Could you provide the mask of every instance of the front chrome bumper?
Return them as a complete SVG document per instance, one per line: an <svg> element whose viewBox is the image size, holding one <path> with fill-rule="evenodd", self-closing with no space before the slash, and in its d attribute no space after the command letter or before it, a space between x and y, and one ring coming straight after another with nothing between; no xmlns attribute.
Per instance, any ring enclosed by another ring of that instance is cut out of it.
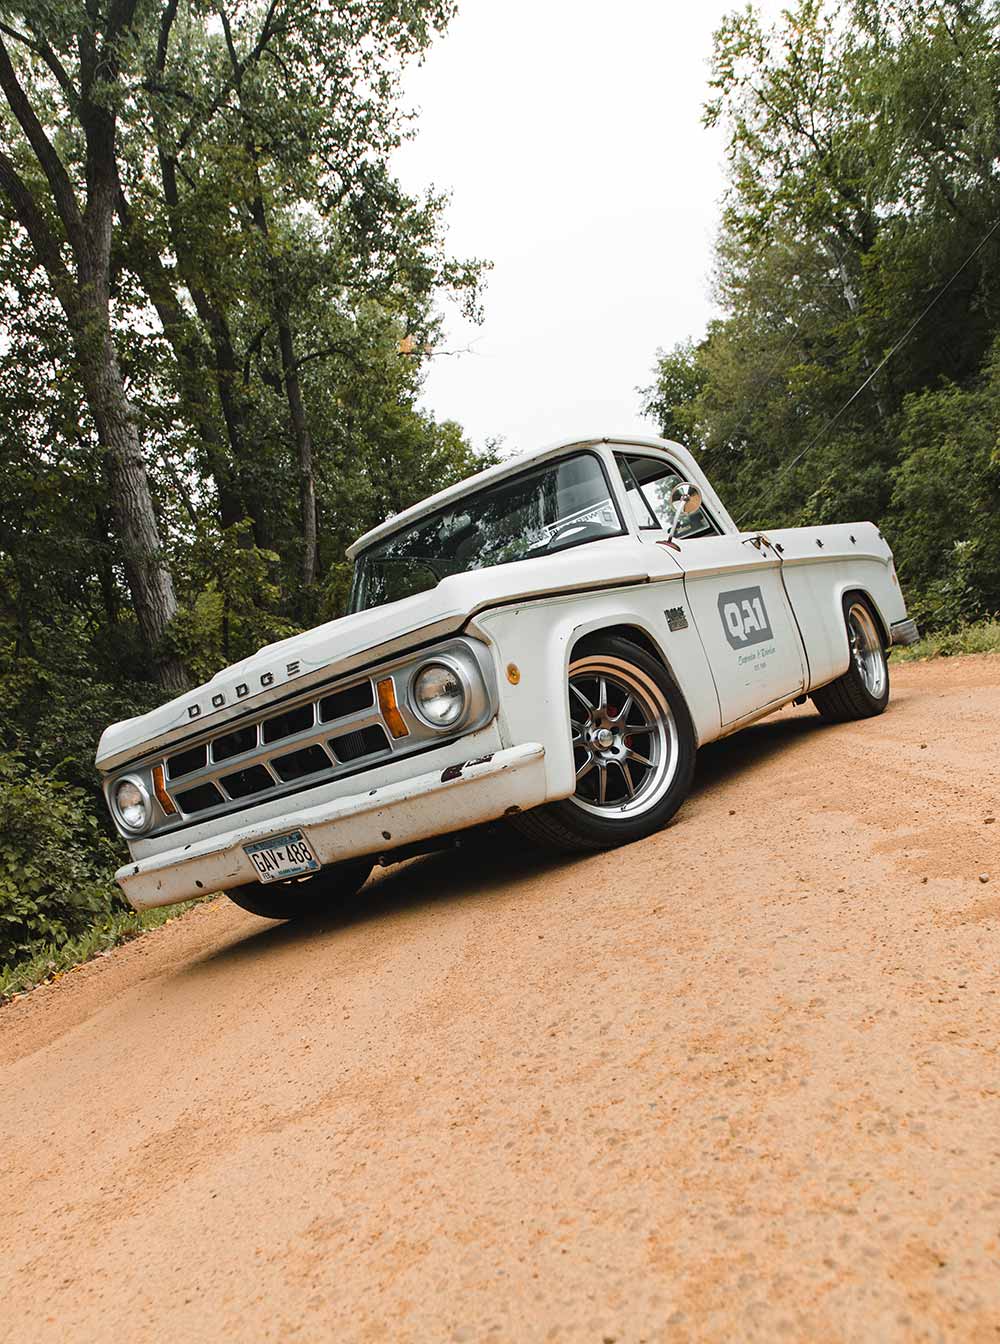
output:
<svg viewBox="0 0 1000 1344"><path fill-rule="evenodd" d="M907 619L901 622L894 623L891 627L891 645L896 646L902 646L915 644L919 641L920 635L916 622L912 619Z"/></svg>
<svg viewBox="0 0 1000 1344"><path fill-rule="evenodd" d="M525 743L472 760L306 808L291 810L268 820L244 826L125 865L115 875L131 905L138 910L166 905L255 882L258 874L242 847L297 828L304 832L323 866L365 854L383 853L412 842L498 818L513 808L524 810L546 801L545 749L540 743Z"/></svg>

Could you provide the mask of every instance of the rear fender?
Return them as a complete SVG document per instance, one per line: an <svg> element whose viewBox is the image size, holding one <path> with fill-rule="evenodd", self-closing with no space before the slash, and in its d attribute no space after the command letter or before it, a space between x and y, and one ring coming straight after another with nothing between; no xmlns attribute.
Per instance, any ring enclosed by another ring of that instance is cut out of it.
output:
<svg viewBox="0 0 1000 1344"><path fill-rule="evenodd" d="M844 596L858 592L868 599L878 619L887 646L891 625L905 618L906 610L895 573L891 550L872 523L858 523L780 530L767 534L774 545L781 548L783 581L800 629L809 665L809 690L816 689L843 674L848 669L850 653L843 613Z"/></svg>

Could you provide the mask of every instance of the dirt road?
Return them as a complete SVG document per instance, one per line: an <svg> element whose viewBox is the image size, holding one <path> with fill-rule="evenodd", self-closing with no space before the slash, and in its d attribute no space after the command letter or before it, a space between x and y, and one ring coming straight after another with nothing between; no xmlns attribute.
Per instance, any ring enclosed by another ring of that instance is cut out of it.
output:
<svg viewBox="0 0 1000 1344"><path fill-rule="evenodd" d="M703 752L694 795L669 830L626 851L545 864L510 841L389 871L352 915L303 929L259 922L222 898L0 1011L0 1337L13 1340L593 1341L716 1340L1000 1340L1000 657L894 668L894 703L879 721L829 728L804 707Z"/></svg>

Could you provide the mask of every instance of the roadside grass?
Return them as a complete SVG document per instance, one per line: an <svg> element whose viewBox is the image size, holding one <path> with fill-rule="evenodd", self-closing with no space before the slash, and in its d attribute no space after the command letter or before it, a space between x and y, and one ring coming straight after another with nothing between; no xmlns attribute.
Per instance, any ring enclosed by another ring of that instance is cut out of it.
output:
<svg viewBox="0 0 1000 1344"><path fill-rule="evenodd" d="M994 619L968 625L955 632L929 635L914 645L893 649L893 662L903 662L971 654L1000 652L1000 619Z"/></svg>
<svg viewBox="0 0 1000 1344"><path fill-rule="evenodd" d="M109 916L96 922L84 933L58 946L40 944L30 957L11 966L0 967L0 1004L43 983L60 979L66 972L152 929L159 927L182 914L206 898L201 898L179 905L155 908L144 912L125 912Z"/></svg>

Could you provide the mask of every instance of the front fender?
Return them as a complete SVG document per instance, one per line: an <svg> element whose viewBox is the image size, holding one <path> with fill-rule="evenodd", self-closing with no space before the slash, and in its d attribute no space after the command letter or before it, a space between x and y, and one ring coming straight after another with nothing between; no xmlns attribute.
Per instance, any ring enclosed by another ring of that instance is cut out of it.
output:
<svg viewBox="0 0 1000 1344"><path fill-rule="evenodd" d="M692 619L685 613L683 626L671 631L666 613L686 606L681 576L675 579L609 591L538 600L491 610L478 615L468 631L483 637L493 650L500 693L500 733L505 744L528 740L544 742L548 801L566 797L575 790L575 767L572 750L567 689L568 670L573 648L585 637L601 631L629 627L640 630L657 652L686 700L699 744L719 735L722 722L712 674Z"/></svg>

